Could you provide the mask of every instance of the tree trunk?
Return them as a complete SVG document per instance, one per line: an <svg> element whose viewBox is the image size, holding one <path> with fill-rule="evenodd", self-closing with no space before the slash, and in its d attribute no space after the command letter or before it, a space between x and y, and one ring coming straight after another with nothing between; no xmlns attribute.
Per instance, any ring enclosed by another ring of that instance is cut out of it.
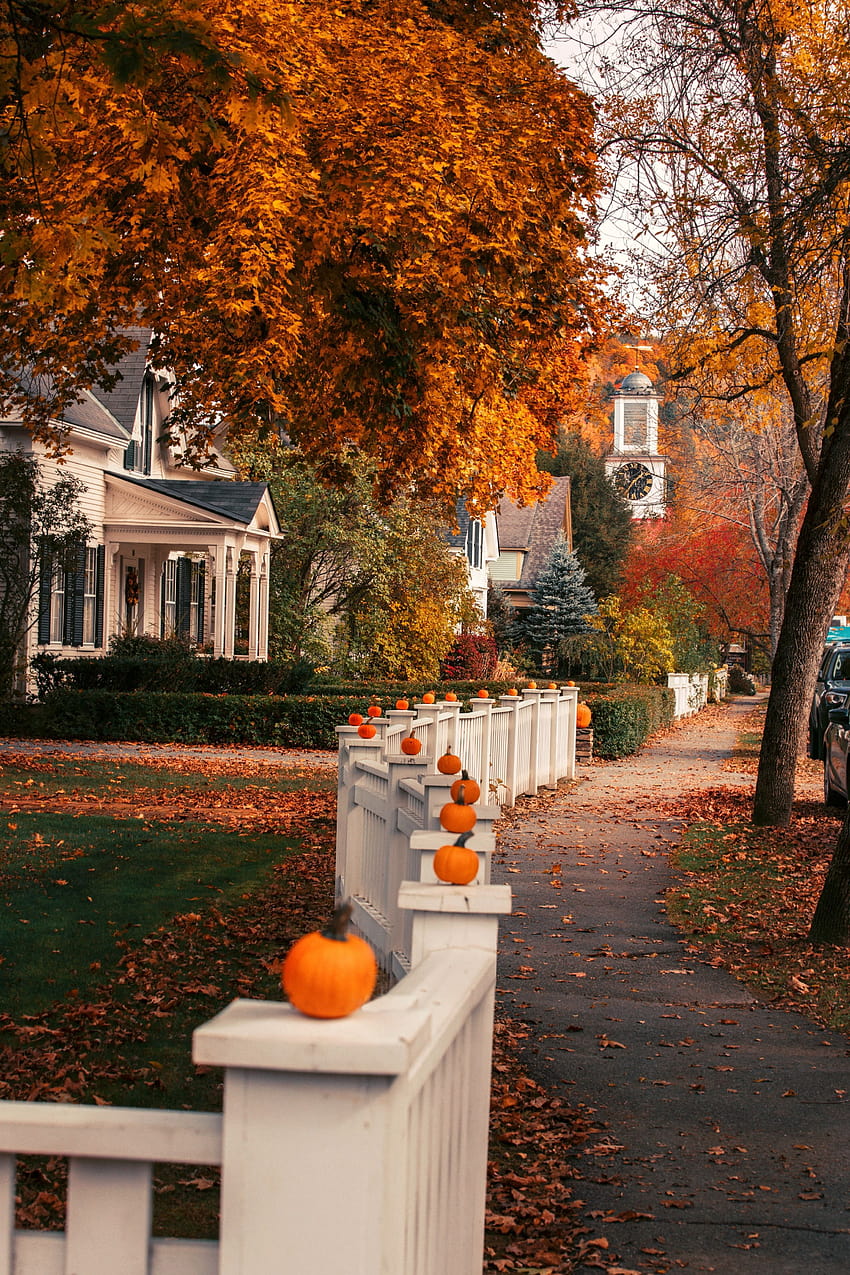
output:
<svg viewBox="0 0 850 1275"><path fill-rule="evenodd" d="M850 943L850 808L848 808L839 835L820 898L810 927L809 938L812 943L843 945Z"/></svg>
<svg viewBox="0 0 850 1275"><path fill-rule="evenodd" d="M809 710L826 633L845 575L848 554L847 531L834 517L825 518L813 494L803 522L785 608L785 613L772 670L772 683L762 742L753 812L754 824L780 826L788 823L793 800L796 763L808 725Z"/></svg>

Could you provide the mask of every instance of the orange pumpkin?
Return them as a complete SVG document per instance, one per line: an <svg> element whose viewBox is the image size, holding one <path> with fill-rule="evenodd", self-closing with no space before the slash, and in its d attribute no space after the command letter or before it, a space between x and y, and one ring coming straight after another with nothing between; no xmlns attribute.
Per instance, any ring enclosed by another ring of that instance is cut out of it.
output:
<svg viewBox="0 0 850 1275"><path fill-rule="evenodd" d="M405 710L409 709L409 701L406 699L398 699L395 706L397 710Z"/></svg>
<svg viewBox="0 0 850 1275"><path fill-rule="evenodd" d="M358 726L362 724L364 720L363 716L358 713L351 713L348 718L348 723L353 726Z"/></svg>
<svg viewBox="0 0 850 1275"><path fill-rule="evenodd" d="M461 770L462 764L461 759L452 753L451 750L447 750L437 761L437 769L440 773L448 775L456 774Z"/></svg>
<svg viewBox="0 0 850 1275"><path fill-rule="evenodd" d="M528 690L529 689L537 689L537 685L536 681L530 681L527 685Z"/></svg>
<svg viewBox="0 0 850 1275"><path fill-rule="evenodd" d="M363 722L358 728L358 735L366 739L373 738L377 733L376 727L369 722Z"/></svg>
<svg viewBox="0 0 850 1275"><path fill-rule="evenodd" d="M422 702L427 704L431 704L435 703L436 698L435 693L430 691L424 693L422 697Z"/></svg>
<svg viewBox="0 0 850 1275"><path fill-rule="evenodd" d="M439 817L441 826L448 832L459 834L470 832L477 822L477 816L473 807L464 800L463 793L460 793L457 801L450 802L442 807Z"/></svg>
<svg viewBox="0 0 850 1275"><path fill-rule="evenodd" d="M569 687L573 687L577 684L572 680L568 680L566 684Z"/></svg>
<svg viewBox="0 0 850 1275"><path fill-rule="evenodd" d="M466 845L466 835L462 835L456 843L443 845L436 851L433 862L434 873L440 881L452 884L465 885L475 878L479 869L478 854Z"/></svg>
<svg viewBox="0 0 850 1275"><path fill-rule="evenodd" d="M589 706L585 703L579 703L577 707L576 721L578 727L585 728L591 725L592 715Z"/></svg>
<svg viewBox="0 0 850 1275"><path fill-rule="evenodd" d="M473 804L479 800L481 793L479 784L468 776L467 772L463 769L461 777L455 780L451 786L450 793L453 801L458 802L460 794L463 794L463 799L466 804Z"/></svg>
<svg viewBox="0 0 850 1275"><path fill-rule="evenodd" d="M444 696L444 702L457 702L458 698L457 694L451 691L447 691Z"/></svg>
<svg viewBox="0 0 850 1275"><path fill-rule="evenodd" d="M377 977L376 961L370 946L360 937L346 932L352 909L346 904L336 910L330 925L324 930L305 935L295 942L284 960L281 973L282 987L290 1002L304 1015L326 1019L341 1018L355 1011L371 997Z"/></svg>
<svg viewBox="0 0 850 1275"><path fill-rule="evenodd" d="M367 709L367 713L369 717L380 717L382 714L382 710L380 706L375 704L371 704Z"/></svg>
<svg viewBox="0 0 850 1275"><path fill-rule="evenodd" d="M403 738L400 746L402 753L413 756L419 753L422 747L422 740L412 735Z"/></svg>
<svg viewBox="0 0 850 1275"><path fill-rule="evenodd" d="M509 688L506 693L510 696L517 696L519 693L516 688Z"/></svg>
<svg viewBox="0 0 850 1275"><path fill-rule="evenodd" d="M485 688L480 688L477 693L477 697L482 699L486 698L490 698L489 690Z"/></svg>
<svg viewBox="0 0 850 1275"><path fill-rule="evenodd" d="M550 689L557 689L557 684L554 682L549 682L547 688Z"/></svg>

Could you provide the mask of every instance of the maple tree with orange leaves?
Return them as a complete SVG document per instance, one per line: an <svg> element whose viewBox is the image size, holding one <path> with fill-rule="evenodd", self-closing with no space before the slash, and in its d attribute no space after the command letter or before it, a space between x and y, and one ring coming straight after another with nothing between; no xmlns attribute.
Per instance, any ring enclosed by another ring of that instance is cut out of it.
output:
<svg viewBox="0 0 850 1275"><path fill-rule="evenodd" d="M0 288L5 318L0 370L0 407L18 412L61 452L56 419L78 388L103 380L135 324L155 330L154 358L177 374L178 405L172 423L188 464L204 457L218 423L288 435L330 479L343 480L351 448L376 458L384 494L405 485L451 504L459 490L488 507L503 489L522 497L546 486L534 465L535 449L551 444L551 429L528 401L532 387L570 394L552 342L579 342L600 324L603 308L587 231L598 182L590 102L540 49L538 6L509 0L496 7L473 0L347 0L339 6L235 0L58 3L48 9L13 0L0 18L0 95L9 144L2 154ZM22 393L21 368L33 372Z"/></svg>

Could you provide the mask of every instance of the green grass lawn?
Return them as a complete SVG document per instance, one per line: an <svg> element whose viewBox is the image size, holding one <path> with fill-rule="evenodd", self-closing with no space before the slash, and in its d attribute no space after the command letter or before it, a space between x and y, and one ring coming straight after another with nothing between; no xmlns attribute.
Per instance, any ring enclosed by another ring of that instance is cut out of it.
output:
<svg viewBox="0 0 850 1275"><path fill-rule="evenodd" d="M214 1069L194 1067L191 1055L192 1032L237 996L281 999L277 962L294 939L325 922L333 900L334 773L311 767L284 767L240 776L234 762L201 770L197 763L150 766L69 758L42 758L5 768L0 779L0 1045L4 1059L0 1090L5 1097L206 1110L221 1108L221 1074ZM217 1228L217 1174L205 1167L155 1167L155 1234L213 1237ZM47 1228L63 1225L65 1164L32 1157L19 1170L19 1224ZM120 803L104 813L87 813L85 800ZM205 808L230 816L225 823L204 818ZM32 796L52 808L21 809ZM137 793L146 817L133 810Z"/></svg>
<svg viewBox="0 0 850 1275"><path fill-rule="evenodd" d="M12 1016L37 1013L70 994L84 998L111 973L128 942L137 943L159 926L169 924L177 914L203 910L214 900L220 908L265 884L273 866L294 850L293 840L265 833L255 838L213 823L141 820L42 812L16 812L0 823L0 875L4 901L0 916L0 955L4 1011Z"/></svg>

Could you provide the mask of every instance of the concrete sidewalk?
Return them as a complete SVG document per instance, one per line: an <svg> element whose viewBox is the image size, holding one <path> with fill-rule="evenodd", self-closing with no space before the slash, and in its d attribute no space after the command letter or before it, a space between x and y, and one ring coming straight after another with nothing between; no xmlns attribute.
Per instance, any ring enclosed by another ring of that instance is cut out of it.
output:
<svg viewBox="0 0 850 1275"><path fill-rule="evenodd" d="M656 1273L676 1270L767 1275L843 1275L850 1270L850 1083L848 1038L820 1030L807 1019L756 1001L733 977L688 955L665 916L662 893L674 881L667 854L680 826L659 809L680 791L753 781L723 769L743 715L753 708L753 699L741 699L688 720L632 759L581 769L577 786L503 824L493 878L511 884L516 907L503 932L498 997L503 1013L532 1024L527 1071L554 1092L561 1088L570 1104L593 1108L606 1133L587 1148L575 1194L584 1200L590 1231L609 1239L600 1270Z"/></svg>

